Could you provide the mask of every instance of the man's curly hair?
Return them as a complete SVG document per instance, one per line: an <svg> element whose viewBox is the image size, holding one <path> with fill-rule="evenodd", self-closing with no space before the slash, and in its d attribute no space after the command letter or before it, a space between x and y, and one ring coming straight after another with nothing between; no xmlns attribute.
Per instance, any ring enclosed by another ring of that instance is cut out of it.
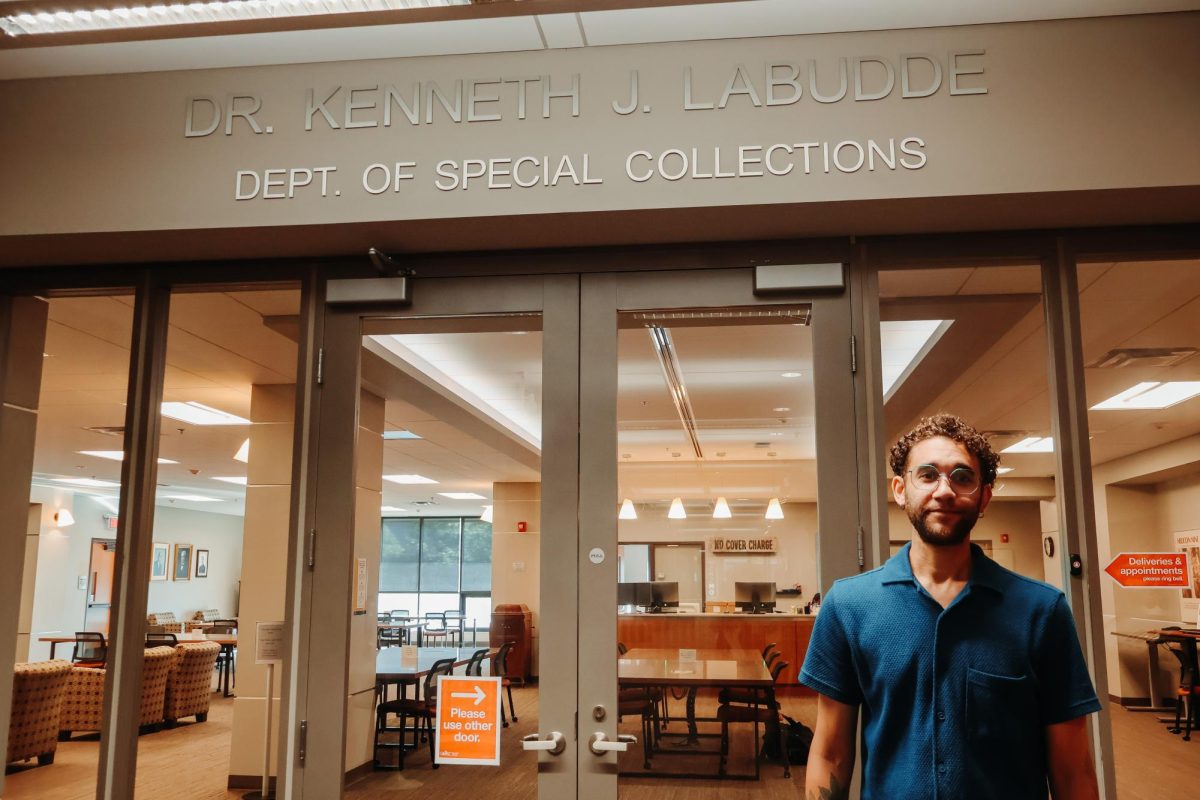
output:
<svg viewBox="0 0 1200 800"><path fill-rule="evenodd" d="M992 486L995 481L1000 458L993 450L988 440L972 426L957 415L943 413L922 419L916 427L897 441L890 450L890 464L893 474L903 476L912 447L925 440L940 436L962 444L980 463L982 485Z"/></svg>

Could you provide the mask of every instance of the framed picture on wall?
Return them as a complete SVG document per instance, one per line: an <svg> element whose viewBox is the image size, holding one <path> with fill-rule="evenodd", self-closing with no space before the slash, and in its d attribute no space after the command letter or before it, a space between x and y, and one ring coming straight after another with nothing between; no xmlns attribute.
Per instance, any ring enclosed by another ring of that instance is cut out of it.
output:
<svg viewBox="0 0 1200 800"><path fill-rule="evenodd" d="M169 576L171 560L170 555L171 553L170 544L166 543L154 542L153 545L150 581L167 581Z"/></svg>
<svg viewBox="0 0 1200 800"><path fill-rule="evenodd" d="M184 581L189 580L191 576L192 562L193 546L189 544L176 544L174 554L174 565L173 578L177 581Z"/></svg>
<svg viewBox="0 0 1200 800"><path fill-rule="evenodd" d="M209 554L209 550L205 549L197 549L195 552L195 578L208 578Z"/></svg>

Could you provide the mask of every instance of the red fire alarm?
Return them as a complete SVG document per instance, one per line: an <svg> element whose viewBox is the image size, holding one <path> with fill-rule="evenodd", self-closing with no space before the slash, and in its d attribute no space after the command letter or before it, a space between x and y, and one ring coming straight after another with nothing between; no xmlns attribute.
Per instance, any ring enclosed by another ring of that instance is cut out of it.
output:
<svg viewBox="0 0 1200 800"><path fill-rule="evenodd" d="M1001 535L1001 542L1006 544L1009 543L1009 534L1005 533Z"/></svg>
<svg viewBox="0 0 1200 800"><path fill-rule="evenodd" d="M527 523L524 521L518 521L517 524L517 532L523 533L527 531Z"/></svg>

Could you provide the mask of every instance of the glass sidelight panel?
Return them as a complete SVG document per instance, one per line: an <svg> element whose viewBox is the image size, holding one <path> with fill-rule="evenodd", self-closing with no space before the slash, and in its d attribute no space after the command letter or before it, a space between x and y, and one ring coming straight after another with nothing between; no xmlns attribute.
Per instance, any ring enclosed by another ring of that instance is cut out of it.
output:
<svg viewBox="0 0 1200 800"><path fill-rule="evenodd" d="M28 414L36 418L36 443L32 458L33 471L12 479L26 491L27 511L8 523L20 528L24 567L19 583L6 590L6 603L19 618L8 756L13 765L1 788L5 798L41 798L53 796L90 796L95 792L106 692L104 679L114 595L114 564L118 542L116 524L121 488L121 464L133 317L133 295L46 299L45 340L35 317L19 323L20 338L7 355L13 365L27 364L28 371L10 376L7 391L24 388L27 398L4 397L5 443L22 439L14 434ZM10 448L3 454L7 463L18 463L26 455ZM21 297L17 303L40 306L42 301ZM23 349L36 363L20 358L15 348Z"/></svg>
<svg viewBox="0 0 1200 800"><path fill-rule="evenodd" d="M1078 295L1092 469L1090 477L1095 511L1100 569L1117 560L1116 579L1101 575L1101 600L1105 625L1109 694L1116 700L1110 707L1118 797L1135 796L1147 772L1162 773L1154 792L1162 798L1184 798L1195 788L1168 765L1190 757L1195 741L1187 742L1189 710L1194 715L1200 703L1180 695L1196 674L1196 630L1200 628L1200 473L1197 445L1200 421L1200 265L1194 260L1085 263L1078 266ZM1136 564L1118 559L1123 554L1159 554L1156 564ZM1141 588L1158 579L1171 588ZM1200 720L1193 716L1189 726L1195 730ZM1156 576L1142 570L1165 569Z"/></svg>
<svg viewBox="0 0 1200 800"><path fill-rule="evenodd" d="M782 714L812 727L815 721L815 698L796 682L819 601L816 376L811 306L799 305L758 312L741 309L626 313L619 316L617 411L618 542L617 599L618 734L636 739L618 758L620 798L649 798L676 791L698 798L796 796L803 793L803 767L784 764Z"/></svg>
<svg viewBox="0 0 1200 800"><path fill-rule="evenodd" d="M188 798L219 796L228 790L260 788L263 763L267 669L254 660L256 623L284 620L295 409L299 287L255 291L172 291L168 317L150 577L137 588L146 595L143 689L135 797L152 797L170 785L173 796ZM270 695L273 705L272 742L277 742L282 669L276 668Z"/></svg>

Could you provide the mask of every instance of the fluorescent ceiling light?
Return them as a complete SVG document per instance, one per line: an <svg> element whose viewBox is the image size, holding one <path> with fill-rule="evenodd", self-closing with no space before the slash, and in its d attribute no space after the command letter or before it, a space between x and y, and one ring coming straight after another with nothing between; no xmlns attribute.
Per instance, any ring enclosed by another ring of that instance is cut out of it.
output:
<svg viewBox="0 0 1200 800"><path fill-rule="evenodd" d="M244 463L248 463L250 441L248 437L242 444L234 455L232 459Z"/></svg>
<svg viewBox="0 0 1200 800"><path fill-rule="evenodd" d="M882 387L885 400L890 399L890 393L906 379L952 324L948 320L901 320L897 321L881 321L880 328Z"/></svg>
<svg viewBox="0 0 1200 800"><path fill-rule="evenodd" d="M440 492L437 494L451 499L460 500L472 500L487 499L486 497L472 492Z"/></svg>
<svg viewBox="0 0 1200 800"><path fill-rule="evenodd" d="M195 494L171 494L169 495L163 495L161 499L176 501L194 502L198 503L211 502L222 502L222 498L218 498Z"/></svg>
<svg viewBox="0 0 1200 800"><path fill-rule="evenodd" d="M493 505L483 505L483 511L480 517L480 521L489 523L493 522Z"/></svg>
<svg viewBox="0 0 1200 800"><path fill-rule="evenodd" d="M76 486L95 488L119 488L121 483L91 478L52 478L53 481L60 483Z"/></svg>
<svg viewBox="0 0 1200 800"><path fill-rule="evenodd" d="M1035 436L1026 438L1002 450L1001 453L1049 453L1054 451L1054 443L1052 437L1039 437Z"/></svg>
<svg viewBox="0 0 1200 800"><path fill-rule="evenodd" d="M997 470L997 475L1003 475L1011 472L1015 469L1011 467L999 467Z"/></svg>
<svg viewBox="0 0 1200 800"><path fill-rule="evenodd" d="M1164 409L1200 395L1200 381L1174 381L1172 382L1142 382L1091 407L1091 410L1133 410Z"/></svg>
<svg viewBox="0 0 1200 800"><path fill-rule="evenodd" d="M469 5L471 0L379 0L373 3L362 0L210 0L203 2L163 4L128 8L99 8L51 13L23 12L0 17L0 29L12 36L150 27L151 26L208 23L268 18L383 11L438 6Z"/></svg>
<svg viewBox="0 0 1200 800"><path fill-rule="evenodd" d="M780 502L777 498L771 498L764 516L767 520L777 520L784 519L783 511Z"/></svg>
<svg viewBox="0 0 1200 800"><path fill-rule="evenodd" d="M686 512L682 503L681 498L677 497L672 500L668 514L668 519L684 519L687 517Z"/></svg>
<svg viewBox="0 0 1200 800"><path fill-rule="evenodd" d="M436 484L439 482L416 474L398 474L396 475L386 475L382 476L384 480L399 484L411 485L420 484Z"/></svg>
<svg viewBox="0 0 1200 800"><path fill-rule="evenodd" d="M162 402L162 414L167 417L196 425L247 425L251 424L250 420L192 401L186 402Z"/></svg>
<svg viewBox="0 0 1200 800"><path fill-rule="evenodd" d="M124 452L120 450L106 450L102 451L98 450L93 451L76 451L80 454L101 458L114 461L123 461ZM159 457L156 461L160 464L178 464L179 462L172 460Z"/></svg>
<svg viewBox="0 0 1200 800"><path fill-rule="evenodd" d="M786 378L797 378L801 377L802 373L798 372L785 372L781 373L781 377Z"/></svg>
<svg viewBox="0 0 1200 800"><path fill-rule="evenodd" d="M245 486L249 480L244 476L213 476L212 479L218 481Z"/></svg>
<svg viewBox="0 0 1200 800"><path fill-rule="evenodd" d="M728 519L732 516L731 511L725 497L718 497L715 504L712 516L715 519Z"/></svg>
<svg viewBox="0 0 1200 800"><path fill-rule="evenodd" d="M388 513L410 513L405 509L387 505L381 506L381 512Z"/></svg>
<svg viewBox="0 0 1200 800"><path fill-rule="evenodd" d="M618 517L622 520L637 520L637 515L636 510L630 499L627 498L623 500Z"/></svg>
<svg viewBox="0 0 1200 800"><path fill-rule="evenodd" d="M424 438L408 430L393 430L383 432L382 437L385 440L418 440Z"/></svg>

